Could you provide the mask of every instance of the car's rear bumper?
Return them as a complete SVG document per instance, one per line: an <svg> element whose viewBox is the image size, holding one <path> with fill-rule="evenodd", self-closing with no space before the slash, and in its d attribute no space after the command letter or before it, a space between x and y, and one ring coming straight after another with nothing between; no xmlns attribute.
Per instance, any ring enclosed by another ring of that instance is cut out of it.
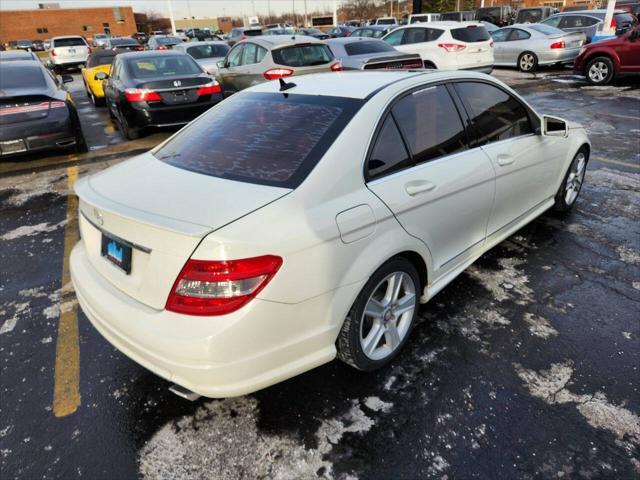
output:
<svg viewBox="0 0 640 480"><path fill-rule="evenodd" d="M538 55L538 65L544 65L556 63L571 63L575 61L579 54L581 47L576 48L554 49L550 49Z"/></svg>
<svg viewBox="0 0 640 480"><path fill-rule="evenodd" d="M70 260L71 276L80 306L95 328L113 345L136 362L160 376L204 396L221 398L246 394L267 387L332 360L336 353L334 343L341 323L329 320L339 312L347 311L362 284L351 285L297 304L287 304L256 299L237 311L227 315L214 317L189 316L151 308L126 295L110 283L93 268L86 253L84 244L80 242L72 251Z"/></svg>
<svg viewBox="0 0 640 480"><path fill-rule="evenodd" d="M0 159L42 150L59 149L65 149L75 145L76 141L76 134L70 122L68 115L63 115L57 120L53 119L54 114L49 114L50 119L35 120L2 125L0 136ZM14 141L23 139L26 150L21 152L9 153L2 152L1 142Z"/></svg>
<svg viewBox="0 0 640 480"><path fill-rule="evenodd" d="M136 126L145 127L158 127L174 125L182 125L188 123L222 100L222 96L218 95L214 95L215 99L213 99L209 102L202 102L186 105L139 109L131 110L131 114L133 118L133 122Z"/></svg>

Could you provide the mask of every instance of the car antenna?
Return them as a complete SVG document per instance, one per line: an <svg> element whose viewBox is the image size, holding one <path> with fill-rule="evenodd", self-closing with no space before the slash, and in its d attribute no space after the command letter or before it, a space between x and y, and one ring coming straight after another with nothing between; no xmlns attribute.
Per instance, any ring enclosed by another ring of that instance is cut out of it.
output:
<svg viewBox="0 0 640 480"><path fill-rule="evenodd" d="M292 82L287 83L281 78L279 78L280 87L279 91L283 92L292 88L296 87L296 84Z"/></svg>

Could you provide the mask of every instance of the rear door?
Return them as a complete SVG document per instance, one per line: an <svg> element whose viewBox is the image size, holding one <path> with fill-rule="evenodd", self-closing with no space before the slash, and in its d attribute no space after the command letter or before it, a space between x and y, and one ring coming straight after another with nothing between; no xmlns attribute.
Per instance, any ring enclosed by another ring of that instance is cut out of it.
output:
<svg viewBox="0 0 640 480"><path fill-rule="evenodd" d="M531 36L530 33L518 28L512 28L508 38L504 45L504 55L510 64L515 64L520 54L525 51L533 48L530 40Z"/></svg>
<svg viewBox="0 0 640 480"><path fill-rule="evenodd" d="M407 232L426 243L432 255L436 276L440 276L466 260L485 239L487 223L493 202L495 175L491 162L478 147L470 151L459 110L445 85L423 86L399 98L381 124L367 163L367 185L390 209Z"/></svg>
<svg viewBox="0 0 640 480"><path fill-rule="evenodd" d="M503 28L492 33L492 38L494 42L494 59L495 63L503 64L507 63L510 64L515 63L516 60L512 58L508 55L509 47L508 43L512 30L511 28Z"/></svg>
<svg viewBox="0 0 640 480"><path fill-rule="evenodd" d="M520 101L506 91L492 84L481 82L464 81L454 83L455 87L460 96L471 119L475 135L474 145L479 146L491 161L496 172L495 195L495 206L489 222L487 235L492 235L530 211L554 195L555 180L559 175L566 153L562 137L547 137L535 134L537 120L524 106Z"/></svg>
<svg viewBox="0 0 640 480"><path fill-rule="evenodd" d="M620 70L624 72L640 72L640 38L633 40L631 38L631 32L618 39L619 45L616 49L620 58Z"/></svg>

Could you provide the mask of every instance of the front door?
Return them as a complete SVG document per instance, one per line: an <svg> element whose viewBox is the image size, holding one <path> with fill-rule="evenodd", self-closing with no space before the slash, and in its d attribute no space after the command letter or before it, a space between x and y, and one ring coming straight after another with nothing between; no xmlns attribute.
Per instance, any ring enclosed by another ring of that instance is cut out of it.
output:
<svg viewBox="0 0 640 480"><path fill-rule="evenodd" d="M219 69L218 75L223 95L226 97L238 91L237 78L241 67L243 48L244 50L244 43L233 47L227 55L224 67Z"/></svg>
<svg viewBox="0 0 640 480"><path fill-rule="evenodd" d="M458 110L445 85L423 87L406 94L396 102L384 121L367 164L368 188L387 205L407 232L423 241L431 251L435 279L454 268L472 255L474 246L479 247L485 239L487 223L493 202L495 175L491 162L479 148L469 150L465 130Z"/></svg>

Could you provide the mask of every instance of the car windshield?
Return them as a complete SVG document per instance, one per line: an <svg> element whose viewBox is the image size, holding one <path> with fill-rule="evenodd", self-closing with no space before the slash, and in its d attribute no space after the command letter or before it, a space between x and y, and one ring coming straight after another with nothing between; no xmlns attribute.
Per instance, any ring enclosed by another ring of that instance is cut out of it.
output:
<svg viewBox="0 0 640 480"><path fill-rule="evenodd" d="M180 44L182 41L177 37L157 37L156 40L160 45L169 45L169 44L173 45Z"/></svg>
<svg viewBox="0 0 640 480"><path fill-rule="evenodd" d="M214 58L219 57L224 57L229 50L229 46L222 44L205 44L203 45L190 46L187 50L187 53L196 59Z"/></svg>
<svg viewBox="0 0 640 480"><path fill-rule="evenodd" d="M112 62L115 55L110 55L103 53L100 54L92 55L88 58L87 63L87 68L92 68L103 65L110 65Z"/></svg>
<svg viewBox="0 0 640 480"><path fill-rule="evenodd" d="M82 38L76 37L72 37L70 38L62 38L56 39L52 42L54 47L65 47L82 46L86 46L86 44Z"/></svg>
<svg viewBox="0 0 640 480"><path fill-rule="evenodd" d="M370 41L358 41L350 43L345 44L344 47L346 52L348 56L373 53L392 52L397 51L391 46L383 41Z"/></svg>
<svg viewBox="0 0 640 480"><path fill-rule="evenodd" d="M203 73L201 69L190 56L184 55L178 56L163 56L150 57L132 58L128 60L128 64L134 78L143 78L158 77L178 75L198 74Z"/></svg>
<svg viewBox="0 0 640 480"><path fill-rule="evenodd" d="M456 40L469 43L487 41L491 38L484 26L474 26L452 29L451 32L451 36Z"/></svg>
<svg viewBox="0 0 640 480"><path fill-rule="evenodd" d="M557 35L566 33L563 30L543 24L535 24L533 25L529 25L528 28L529 28L545 35Z"/></svg>
<svg viewBox="0 0 640 480"><path fill-rule="evenodd" d="M152 153L156 158L174 166L211 176L252 183L289 188L295 188L305 179L363 103L360 99L306 95L244 92L230 97L181 131Z"/></svg>
<svg viewBox="0 0 640 480"><path fill-rule="evenodd" d="M272 55L273 59L276 64L295 67L300 67L326 64L334 59L327 45L321 44L306 45L297 45L273 50Z"/></svg>
<svg viewBox="0 0 640 480"><path fill-rule="evenodd" d="M43 73L40 67L35 65L25 65L23 66L14 66L2 68L0 65L0 91L5 91L20 89L28 89L41 90L47 87ZM5 96L3 92L0 98Z"/></svg>

